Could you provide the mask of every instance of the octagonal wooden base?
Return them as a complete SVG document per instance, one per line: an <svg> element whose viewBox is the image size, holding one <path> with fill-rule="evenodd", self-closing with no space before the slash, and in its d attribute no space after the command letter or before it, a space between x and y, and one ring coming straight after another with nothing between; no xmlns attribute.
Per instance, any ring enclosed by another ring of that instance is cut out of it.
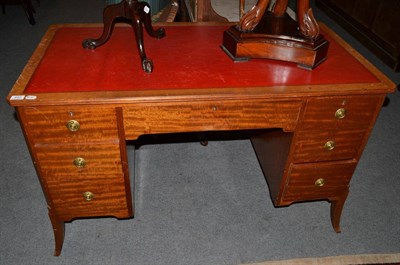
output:
<svg viewBox="0 0 400 265"><path fill-rule="evenodd" d="M223 37L223 42L221 47L234 61L245 61L254 58L261 58L285 61L296 63L300 67L312 70L327 59L327 54L329 43L320 33L314 41L303 36L299 33L297 22L287 15L280 17L275 17L268 13L254 30L250 32L239 31L238 26L233 26L224 32Z"/></svg>

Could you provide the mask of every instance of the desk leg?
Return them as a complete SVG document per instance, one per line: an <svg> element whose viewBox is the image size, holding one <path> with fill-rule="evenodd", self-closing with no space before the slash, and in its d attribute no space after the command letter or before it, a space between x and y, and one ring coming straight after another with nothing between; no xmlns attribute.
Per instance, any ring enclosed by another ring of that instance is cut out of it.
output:
<svg viewBox="0 0 400 265"><path fill-rule="evenodd" d="M331 201L331 219L332 225L335 231L335 232L339 233L341 232L340 223L341 214L343 209L343 207L349 192L348 191L348 190L343 194L344 195L337 200L335 200Z"/></svg>
<svg viewBox="0 0 400 265"><path fill-rule="evenodd" d="M49 210L49 215L53 228L54 235L55 239L55 245L54 256L59 256L61 253L62 248L64 240L65 230L65 226L64 222L57 219L54 212L50 209Z"/></svg>

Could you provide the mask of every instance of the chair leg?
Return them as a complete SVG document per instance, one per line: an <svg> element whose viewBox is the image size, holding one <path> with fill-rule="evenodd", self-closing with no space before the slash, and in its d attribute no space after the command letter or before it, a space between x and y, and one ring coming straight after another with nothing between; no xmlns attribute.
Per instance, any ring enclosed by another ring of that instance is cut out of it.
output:
<svg viewBox="0 0 400 265"><path fill-rule="evenodd" d="M239 3L239 18L242 18L243 14L244 16L245 10L245 0L240 0Z"/></svg>
<svg viewBox="0 0 400 265"><path fill-rule="evenodd" d="M31 0L22 0L21 3L23 7L24 11L28 18L29 23L32 25L36 24L35 23L35 20L33 16L33 13L35 13L35 11L32 4Z"/></svg>

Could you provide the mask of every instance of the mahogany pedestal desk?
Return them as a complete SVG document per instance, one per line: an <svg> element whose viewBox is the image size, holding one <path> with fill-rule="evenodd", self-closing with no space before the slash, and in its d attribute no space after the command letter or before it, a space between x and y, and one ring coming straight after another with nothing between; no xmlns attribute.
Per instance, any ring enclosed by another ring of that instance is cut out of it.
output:
<svg viewBox="0 0 400 265"><path fill-rule="evenodd" d="M15 107L46 199L55 237L55 256L60 254L64 237L64 223L76 218L110 216L121 218L133 218L134 211L125 141L147 134L182 133L187 132L260 130L251 140L268 184L271 197L275 206L284 206L303 201L326 200L331 201L331 221L335 231L340 232L339 222L343 206L349 191L349 183L380 110L386 94L394 91L395 85L365 59L325 26L321 25L323 33L330 43L327 61L312 71L301 69L290 63L258 59L243 63L234 63L220 48L223 32L231 25L225 24L176 24L155 26L165 26L166 38L159 40L148 37L144 39L155 65L153 73L149 75L140 69L133 35L129 27L118 27L107 44L95 50L86 50L81 47L82 39L102 33L102 25L53 25L47 32L8 96L8 103Z"/></svg>

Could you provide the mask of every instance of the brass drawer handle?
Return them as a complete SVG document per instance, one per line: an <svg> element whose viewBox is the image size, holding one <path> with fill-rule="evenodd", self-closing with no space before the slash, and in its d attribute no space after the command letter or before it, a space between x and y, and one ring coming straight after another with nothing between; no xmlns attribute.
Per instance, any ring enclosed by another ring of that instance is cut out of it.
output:
<svg viewBox="0 0 400 265"><path fill-rule="evenodd" d="M78 121L74 120L69 120L71 121L68 121L66 125L69 131L74 132L78 131L80 129L80 125Z"/></svg>
<svg viewBox="0 0 400 265"><path fill-rule="evenodd" d="M324 186L326 181L325 180L324 178L320 178L315 181L315 185L316 187L320 187Z"/></svg>
<svg viewBox="0 0 400 265"><path fill-rule="evenodd" d="M345 118L346 114L346 109L342 108L340 108L336 110L335 115L335 116L337 119L341 119Z"/></svg>
<svg viewBox="0 0 400 265"><path fill-rule="evenodd" d="M73 161L73 164L78 168L82 168L86 166L86 162L84 158L80 157L76 157Z"/></svg>
<svg viewBox="0 0 400 265"><path fill-rule="evenodd" d="M94 197L95 197L93 193L89 191L87 191L83 193L83 196L86 201L90 201L94 199Z"/></svg>
<svg viewBox="0 0 400 265"><path fill-rule="evenodd" d="M335 141L327 141L324 146L325 149L329 151L333 150L334 149L336 145Z"/></svg>

